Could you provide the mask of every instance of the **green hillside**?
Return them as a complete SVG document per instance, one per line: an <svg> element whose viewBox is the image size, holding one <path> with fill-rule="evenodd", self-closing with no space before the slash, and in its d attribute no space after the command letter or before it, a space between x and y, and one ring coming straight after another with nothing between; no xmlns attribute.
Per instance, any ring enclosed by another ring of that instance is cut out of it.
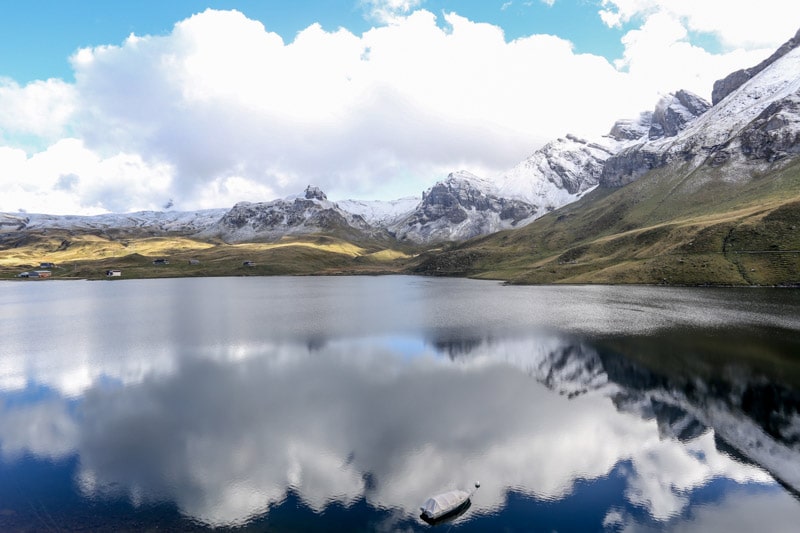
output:
<svg viewBox="0 0 800 533"><path fill-rule="evenodd" d="M502 232L462 244L441 252L424 254L414 269L417 273L466 276L507 280L513 283L624 283L712 285L783 285L800 283L800 161L796 160L764 171L754 167L744 172L741 165L688 167L674 165L651 171L640 179L620 188L598 188L579 201L549 214L520 230Z"/></svg>

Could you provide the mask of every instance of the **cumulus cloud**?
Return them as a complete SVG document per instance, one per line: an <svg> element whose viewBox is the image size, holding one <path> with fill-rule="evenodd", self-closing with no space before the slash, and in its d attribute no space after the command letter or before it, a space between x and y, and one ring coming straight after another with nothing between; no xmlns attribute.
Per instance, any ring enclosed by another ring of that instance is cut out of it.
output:
<svg viewBox="0 0 800 533"><path fill-rule="evenodd" d="M11 138L19 135L37 137L45 141L57 139L65 134L76 105L76 94L74 86L57 79L51 79L44 81L35 81L23 86L10 79L0 78L0 142L8 142Z"/></svg>
<svg viewBox="0 0 800 533"><path fill-rule="evenodd" d="M178 22L167 35L129 37L120 44L81 49L71 58L76 83L49 80L20 87L12 81L0 82L0 138L9 150L24 149L27 157L12 153L16 171L0 170L0 182L9 193L0 199L0 210L43 210L54 213L155 209L173 199L175 210L229 206L240 200L261 201L299 192L309 183L320 185L332 197L389 198L385 195L416 194L450 172L462 168L487 177L503 173L545 142L568 133L591 137L606 133L617 118L631 117L653 106L661 93L686 88L709 98L713 80L761 59L769 50L713 54L691 44L689 31L715 32L726 42L742 42L733 26L705 21L703 8L679 1L670 10L654 0L605 0L601 15L610 25L642 18L642 25L624 34L625 54L614 63L596 55L576 53L569 41L550 35L533 35L508 41L500 27L470 20L455 13L434 14L421 9L419 0L364 0L361 7L380 24L359 36L345 29L329 32L314 23L288 42L237 11L209 10ZM61 167L34 174L35 161L62 143L74 147L72 156L61 154Z"/></svg>
<svg viewBox="0 0 800 533"><path fill-rule="evenodd" d="M756 64L773 50L747 50L739 49L723 54L713 54L698 46L692 44L689 39L689 33L684 23L673 14L663 11L659 11L648 16L640 27L629 31L623 36L624 54L614 63L620 70L627 71L640 87L640 91L645 94L652 94L659 91L668 92L684 89L694 92L709 100L713 81L721 78L743 66Z"/></svg>
<svg viewBox="0 0 800 533"><path fill-rule="evenodd" d="M289 44L238 12L207 11L177 24L170 35L159 37L130 37L123 45L80 50L73 58L78 91L86 103L80 114L80 133L90 148L106 152L122 146L152 162L168 161L175 169L172 194L178 207L198 206L213 185L235 177L261 184L264 193L291 194L312 182L332 191L375 192L400 180L411 182L406 192L415 193L448 172L463 167L491 174L505 169L545 141L569 130L597 134L607 130L615 114L636 110L616 95L623 93L625 80L603 57L574 54L570 43L557 37L538 35L507 42L500 27L474 22L453 13L443 15L446 28L439 27L436 15L422 10L357 36L347 31L326 32L318 25L309 26ZM586 95L585 79L597 81L599 98L616 103L605 107Z"/></svg>
<svg viewBox="0 0 800 533"><path fill-rule="evenodd" d="M798 29L800 18L800 4L781 0L765 0L757 2L746 0L727 0L723 5L713 2L698 2L694 0L602 0L601 18L610 26L619 26L636 18L647 18L657 13L666 14L681 20L688 30L713 34L726 46L732 48L775 48L793 36Z"/></svg>
<svg viewBox="0 0 800 533"><path fill-rule="evenodd" d="M57 141L46 149L29 157L23 149L0 147L0 184L4 190L0 202L0 211L15 211L23 209L29 212L59 214L95 214L109 211L126 212L133 205L142 208L157 209L168 197L173 171L167 163L147 163L138 153L120 152L104 158L87 148L82 140L68 138Z"/></svg>

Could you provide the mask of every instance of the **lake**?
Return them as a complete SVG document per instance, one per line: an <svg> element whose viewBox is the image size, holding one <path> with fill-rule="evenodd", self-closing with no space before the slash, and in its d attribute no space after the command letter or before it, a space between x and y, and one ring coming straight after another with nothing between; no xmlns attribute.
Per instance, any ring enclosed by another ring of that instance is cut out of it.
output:
<svg viewBox="0 0 800 533"><path fill-rule="evenodd" d="M710 289L618 286L512 287L489 281L391 276L383 277L306 277L0 282L0 531L114 530L365 531L635 531L797 531L800 510L800 291L784 289ZM432 494L481 483L467 510L440 527L421 520L419 506Z"/></svg>

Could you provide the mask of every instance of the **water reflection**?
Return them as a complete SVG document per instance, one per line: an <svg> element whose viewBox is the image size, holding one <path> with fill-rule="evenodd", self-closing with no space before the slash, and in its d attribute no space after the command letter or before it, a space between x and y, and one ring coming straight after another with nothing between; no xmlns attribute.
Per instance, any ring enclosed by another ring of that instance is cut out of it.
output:
<svg viewBox="0 0 800 533"><path fill-rule="evenodd" d="M742 515L730 530L739 530L756 516L769 516L775 531L800 519L800 504L793 498L800 488L800 395L797 387L800 366L789 357L796 334L789 330L758 344L758 352L741 348L760 334L715 329L712 343L701 333L673 328L645 337L615 330L603 337L576 331L546 332L545 328L488 327L485 320L469 330L454 315L416 333L382 318L369 335L314 330L309 336L274 334L298 326L270 323L270 335L256 337L251 323L236 325L247 342L169 343L145 357L138 349L171 337L155 335L122 350L98 353L90 341L87 351L74 354L83 364L85 378L76 380L73 355L44 350L26 358L4 355L0 399L0 450L7 465L30 457L55 463L73 460L73 482L86 502L126 500L137 509L167 501L193 521L213 526L233 526L255 521L286 527L359 517L358 527L367 529L424 528L417 508L429 495L482 480L469 511L452 524L464 530L552 528L581 530L712 529L730 526L730 517ZM432 313L417 293L401 294L423 315ZM281 515L299 506L310 514L298 511L281 523ZM306 291L302 299L320 298Z"/></svg>

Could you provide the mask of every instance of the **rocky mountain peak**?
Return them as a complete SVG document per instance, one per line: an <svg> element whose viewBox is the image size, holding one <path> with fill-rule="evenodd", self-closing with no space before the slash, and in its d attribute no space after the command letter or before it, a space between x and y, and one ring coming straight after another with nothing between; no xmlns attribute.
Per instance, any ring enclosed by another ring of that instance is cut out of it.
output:
<svg viewBox="0 0 800 533"><path fill-rule="evenodd" d="M460 171L449 174L445 180L437 183L422 194L422 208L430 215L439 215L444 216L454 222L459 222L465 220L466 216L461 208L476 208L480 210L486 209L487 202L486 195L480 186L482 181L477 176L465 171Z"/></svg>
<svg viewBox="0 0 800 533"><path fill-rule="evenodd" d="M526 221L530 221L537 211L536 207L526 202L500 197L494 184L465 171L450 173L447 178L437 183L422 194L422 200L414 211L389 229L399 239L420 243L427 242L461 240L515 226Z"/></svg>
<svg viewBox="0 0 800 533"><path fill-rule="evenodd" d="M638 140L647 135L650 130L654 114L650 111L645 111L640 114L638 118L634 119L620 119L614 124L608 135L608 137L621 142Z"/></svg>
<svg viewBox="0 0 800 533"><path fill-rule="evenodd" d="M347 212L341 209L334 203L328 201L324 192L318 187L309 185L301 195L260 203L239 202L220 218L218 222L202 230L197 236L221 238L228 242L245 242L274 241L288 235L305 235L322 233L356 239L369 238L376 236L383 236L384 230L377 230L368 224L360 215Z"/></svg>
<svg viewBox="0 0 800 533"><path fill-rule="evenodd" d="M326 201L327 197L325 193L317 186L308 185L303 196L307 199L314 199L322 201Z"/></svg>
<svg viewBox="0 0 800 533"><path fill-rule="evenodd" d="M648 139L653 140L665 137L674 137L685 128L686 124L709 109L711 105L700 97L688 91L680 90L675 93L667 95L660 100L652 114L651 123L648 133Z"/></svg>
<svg viewBox="0 0 800 533"><path fill-rule="evenodd" d="M614 151L612 147L585 140L572 135L548 143L537 150L525 160L498 178L499 190L502 196L520 199L542 208L541 214L569 203L597 184L605 161Z"/></svg>
<svg viewBox="0 0 800 533"><path fill-rule="evenodd" d="M600 180L601 185L607 187L619 187L636 180L650 170L672 164L699 166L703 164L718 167L729 164L768 164L800 153L800 41L791 40L768 60L745 73L748 78L710 109L700 98L685 92L679 92L661 101L654 112L653 121L647 138L632 142L606 161ZM734 79L736 72L726 79ZM663 141L671 135L669 142Z"/></svg>
<svg viewBox="0 0 800 533"><path fill-rule="evenodd" d="M724 78L715 82L713 86L712 95L712 104L716 105L723 99L738 88L792 50L800 45L800 29L796 34L765 60L753 67L736 71L730 74Z"/></svg>
<svg viewBox="0 0 800 533"><path fill-rule="evenodd" d="M491 187L491 185L485 180L465 170L450 172L444 182L451 187L461 187L469 185L481 188Z"/></svg>

